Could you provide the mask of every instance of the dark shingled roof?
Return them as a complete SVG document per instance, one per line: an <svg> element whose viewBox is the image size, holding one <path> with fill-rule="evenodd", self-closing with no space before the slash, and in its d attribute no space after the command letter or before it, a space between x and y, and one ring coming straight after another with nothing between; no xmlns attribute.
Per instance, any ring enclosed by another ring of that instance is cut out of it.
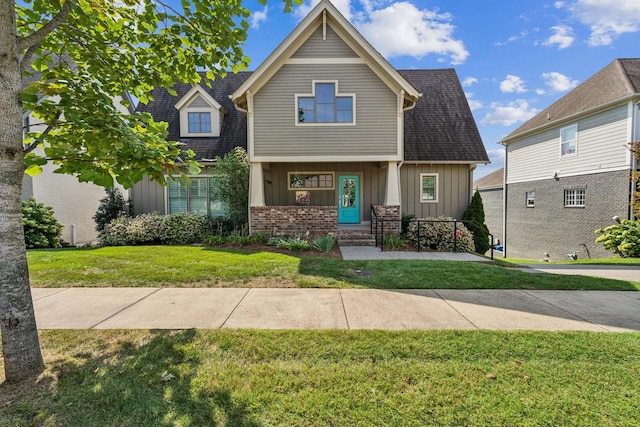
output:
<svg viewBox="0 0 640 427"><path fill-rule="evenodd" d="M412 70L400 71L401 75L423 94L417 103L415 108L405 113L405 161L457 162L484 163L489 161L467 101L455 71L451 69L439 70ZM173 96L163 89L157 89L152 93L154 100L147 105L139 105L137 111L150 112L156 121L165 121L169 123L169 140L185 142L196 154L196 159L211 159L223 155L237 146L247 148L247 128L246 115L236 110L228 96L252 73L243 72L236 74L229 74L212 82L212 88L201 85L226 111L222 124L220 138L181 138L179 132L179 112L173 107L192 87L181 83L175 87L178 96Z"/></svg>
<svg viewBox="0 0 640 427"><path fill-rule="evenodd" d="M478 163L488 163L489 159L483 144L464 92L454 69L439 69L435 70L400 70L400 74L422 93L422 97L418 100L415 109L405 112L405 161L463 162Z"/></svg>
<svg viewBox="0 0 640 427"><path fill-rule="evenodd" d="M155 121L164 121L168 123L168 140L184 142L187 146L195 152L197 160L208 159L213 159L217 156L223 156L237 146L247 149L247 122L245 114L237 110L229 98L230 94L250 76L251 72L240 72L236 74L229 73L223 78L217 78L211 83L212 87L207 87L204 83L200 84L224 109L226 114L223 116L219 138L209 138L205 137L191 138L180 137L180 122L179 111L173 107L193 86L186 84L179 84L174 87L178 96L171 95L164 89L157 88L152 92L153 100L146 105L139 104L136 110L142 112L150 112ZM204 81L204 72L200 74Z"/></svg>
<svg viewBox="0 0 640 427"><path fill-rule="evenodd" d="M488 188L503 187L504 181L504 167L497 170L473 182L473 189L483 189Z"/></svg>
<svg viewBox="0 0 640 427"><path fill-rule="evenodd" d="M503 143L509 143L513 139L524 133L548 125L553 125L560 120L627 96L640 93L640 57L631 59L616 59L611 63L522 125L503 139Z"/></svg>

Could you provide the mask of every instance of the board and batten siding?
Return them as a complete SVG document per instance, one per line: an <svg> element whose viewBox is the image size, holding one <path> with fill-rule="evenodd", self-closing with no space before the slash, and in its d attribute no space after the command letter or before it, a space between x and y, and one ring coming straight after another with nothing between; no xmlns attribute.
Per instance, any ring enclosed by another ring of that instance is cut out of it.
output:
<svg viewBox="0 0 640 427"><path fill-rule="evenodd" d="M409 214L418 217L428 217L449 216L460 220L470 201L472 180L470 165L466 164L406 164L402 165L400 177L402 208L402 215ZM421 203L421 180L420 175L424 173L438 173L438 202Z"/></svg>
<svg viewBox="0 0 640 427"><path fill-rule="evenodd" d="M129 196L133 203L133 207L134 215L137 215L149 213L157 213L162 215L166 215L166 201L165 203L166 188L154 181L151 181L148 176L145 175L141 181L133 185L133 186L129 191Z"/></svg>
<svg viewBox="0 0 640 427"><path fill-rule="evenodd" d="M292 56L292 58L354 58L359 57L335 32L330 26L327 26L326 33L326 37L323 41L322 25L321 24L318 28Z"/></svg>
<svg viewBox="0 0 640 427"><path fill-rule="evenodd" d="M386 180L386 168L381 168L378 162L370 162L356 163L352 162L342 163L321 162L317 163L271 163L264 172L265 184L265 201L267 206L288 206L295 205L295 190L288 190L288 172L330 172L335 173L335 190L310 190L311 196L311 204L318 206L338 206L338 186L337 180L340 175L360 175L361 218L366 221L370 220L370 205L383 204Z"/></svg>
<svg viewBox="0 0 640 427"><path fill-rule="evenodd" d="M625 104L578 120L561 125L510 144L506 147L508 162L506 181L510 183L552 178L557 171L559 176L566 176L612 170L628 167L628 150L626 145L628 136L628 108ZM577 123L578 128L577 137L577 156L560 157L560 129Z"/></svg>
<svg viewBox="0 0 640 427"><path fill-rule="evenodd" d="M286 64L254 96L254 141L253 156L265 159L279 160L289 157L307 156L311 158L327 156L355 156L370 155L387 156L391 159L399 159L398 145L397 96L364 64ZM295 95L312 94L312 80L337 80L339 93L344 94L355 94L355 125L322 125L296 126L297 107L295 103Z"/></svg>

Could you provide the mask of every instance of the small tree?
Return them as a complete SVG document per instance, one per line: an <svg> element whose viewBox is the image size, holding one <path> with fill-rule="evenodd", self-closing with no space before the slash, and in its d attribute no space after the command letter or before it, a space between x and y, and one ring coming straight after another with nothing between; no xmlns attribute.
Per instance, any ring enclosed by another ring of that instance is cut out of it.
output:
<svg viewBox="0 0 640 427"><path fill-rule="evenodd" d="M61 247L61 240L60 238L63 226L55 219L53 208L37 202L32 196L29 201L22 201L22 219L24 231L26 247L30 249L35 248L56 248Z"/></svg>
<svg viewBox="0 0 640 427"><path fill-rule="evenodd" d="M462 218L463 221L468 221L465 224L472 233L476 252L482 254L489 250L491 246L489 240L489 232L488 228L485 224L485 214L482 199L480 193L476 190L469 205L465 211Z"/></svg>
<svg viewBox="0 0 640 427"><path fill-rule="evenodd" d="M128 217L132 216L132 204L130 200L126 200L120 191L116 187L106 188L106 196L100 200L100 204L96 213L93 217L96 223L96 231L102 233L106 226L114 219L121 217Z"/></svg>
<svg viewBox="0 0 640 427"><path fill-rule="evenodd" d="M216 156L216 168L219 175L219 179L215 191L215 196L219 198L226 203L228 211L227 216L234 226L242 226L248 222L248 204L249 182L249 166L248 157L246 151L240 147L236 147L222 158Z"/></svg>

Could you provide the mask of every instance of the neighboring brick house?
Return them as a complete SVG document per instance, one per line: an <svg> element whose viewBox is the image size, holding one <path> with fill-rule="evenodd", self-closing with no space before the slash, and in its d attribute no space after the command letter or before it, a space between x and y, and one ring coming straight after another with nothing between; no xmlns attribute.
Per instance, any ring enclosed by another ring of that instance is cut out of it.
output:
<svg viewBox="0 0 640 427"><path fill-rule="evenodd" d="M640 139L640 59L617 59L517 129L501 141L505 148L505 204L504 232L505 256L519 258L565 260L574 255L579 258L612 256L600 244L596 244L594 230L613 224L614 217L631 218L630 171L639 167L631 156L628 143Z"/></svg>
<svg viewBox="0 0 640 427"><path fill-rule="evenodd" d="M328 0L322 0L264 62L255 71L232 74L212 82L212 87L177 85L177 96L171 96L164 89L153 92L154 101L137 108L169 123L169 139L182 141L195 151L197 159L207 167L186 190L171 182L167 189L146 181L134 186L131 192L136 213L150 212L169 213L185 210L195 210L214 216L224 210L218 201L212 199L211 187L215 185L215 159L237 146L247 148L250 164L250 229L254 232L297 234L309 231L314 234L335 233L338 229L372 221L372 210L382 217L398 219L404 213L419 216L447 215L460 218L471 199L474 166L489 161L460 83L454 69L396 71L352 26Z"/></svg>
<svg viewBox="0 0 640 427"><path fill-rule="evenodd" d="M494 238L495 245L498 246L502 244L503 240L503 200L504 168L501 168L473 182L473 189L479 191L482 198L485 215L485 224Z"/></svg>

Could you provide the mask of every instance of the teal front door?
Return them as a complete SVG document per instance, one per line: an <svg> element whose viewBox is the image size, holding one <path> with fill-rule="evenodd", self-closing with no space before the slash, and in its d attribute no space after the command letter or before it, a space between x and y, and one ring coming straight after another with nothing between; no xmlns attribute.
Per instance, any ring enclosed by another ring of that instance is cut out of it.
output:
<svg viewBox="0 0 640 427"><path fill-rule="evenodd" d="M339 186L338 187L338 222L346 224L360 223L360 193L359 176L350 175L346 176L339 176L338 181Z"/></svg>

